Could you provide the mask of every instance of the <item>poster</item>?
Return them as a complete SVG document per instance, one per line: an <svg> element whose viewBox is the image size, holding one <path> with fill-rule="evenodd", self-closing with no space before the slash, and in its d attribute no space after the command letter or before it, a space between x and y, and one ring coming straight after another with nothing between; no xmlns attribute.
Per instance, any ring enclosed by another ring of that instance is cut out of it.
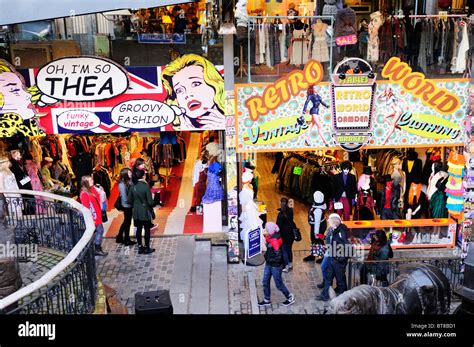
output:
<svg viewBox="0 0 474 347"><path fill-rule="evenodd" d="M262 252L261 243L261 232L260 227L257 227L257 228L250 230L247 237L248 238L247 259L251 258L261 253Z"/></svg>
<svg viewBox="0 0 474 347"><path fill-rule="evenodd" d="M332 83L322 82L322 68L320 63L310 59L303 70L296 70L271 84L240 84L235 86L236 108L237 152L265 151L306 150L313 148L334 148L341 147L347 150L356 150L364 146L373 148L392 147L420 147L445 145L464 145L464 123L469 105L468 101L469 79L429 80L423 74L413 72L409 66L396 58L391 58L382 70L381 77L388 80L377 80L375 75L368 68L369 64L357 58L351 58L335 67L345 69L343 81L339 79L339 74L334 74ZM359 115L358 119L352 118L355 109Z"/></svg>
<svg viewBox="0 0 474 347"><path fill-rule="evenodd" d="M188 54L178 58L165 67L122 67L113 61L102 57L90 56L67 57L53 61L38 69L17 70L6 61L0 59L0 137L6 137L22 134L26 136L34 136L48 134L68 134L121 133L131 131L213 130L222 130L226 127L223 69L215 66L203 57L193 54Z"/></svg>

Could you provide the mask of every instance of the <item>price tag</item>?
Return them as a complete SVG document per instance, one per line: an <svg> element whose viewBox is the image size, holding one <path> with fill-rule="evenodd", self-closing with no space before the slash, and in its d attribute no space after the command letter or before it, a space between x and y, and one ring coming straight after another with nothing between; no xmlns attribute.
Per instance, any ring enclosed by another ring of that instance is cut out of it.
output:
<svg viewBox="0 0 474 347"><path fill-rule="evenodd" d="M295 166L293 170L293 174L296 175L301 175L302 171L302 167Z"/></svg>
<svg viewBox="0 0 474 347"><path fill-rule="evenodd" d="M334 203L334 209L337 210L342 210L343 208L343 203L341 202L338 202Z"/></svg>
<svg viewBox="0 0 474 347"><path fill-rule="evenodd" d="M28 176L25 177L25 178L20 181L20 184L23 186L28 183L31 182L31 178Z"/></svg>

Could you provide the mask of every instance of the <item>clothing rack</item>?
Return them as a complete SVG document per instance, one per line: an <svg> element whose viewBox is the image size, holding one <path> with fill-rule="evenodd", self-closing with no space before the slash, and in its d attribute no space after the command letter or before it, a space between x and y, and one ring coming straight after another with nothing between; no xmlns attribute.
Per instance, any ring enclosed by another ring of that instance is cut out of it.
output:
<svg viewBox="0 0 474 347"><path fill-rule="evenodd" d="M464 14L457 14L441 15L437 14L439 15L409 15L409 18L447 18L445 17L452 18L467 18L468 16Z"/></svg>

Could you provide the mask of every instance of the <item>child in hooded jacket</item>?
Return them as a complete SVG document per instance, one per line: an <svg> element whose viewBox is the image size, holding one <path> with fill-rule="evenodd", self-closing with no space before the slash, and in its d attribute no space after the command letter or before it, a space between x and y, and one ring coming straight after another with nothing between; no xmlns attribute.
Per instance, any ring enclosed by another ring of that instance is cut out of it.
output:
<svg viewBox="0 0 474 347"><path fill-rule="evenodd" d="M293 304L295 301L294 295L290 293L288 289L285 285L282 278L283 262L282 245L284 245L279 232L279 228L274 222L268 222L266 225L266 229L264 233L267 249L265 256L266 263L265 264L263 280L264 294L264 300L263 300L257 304L261 307L271 306L271 296L270 283L272 276L278 290L280 290L284 295L286 299L283 303L284 307Z"/></svg>

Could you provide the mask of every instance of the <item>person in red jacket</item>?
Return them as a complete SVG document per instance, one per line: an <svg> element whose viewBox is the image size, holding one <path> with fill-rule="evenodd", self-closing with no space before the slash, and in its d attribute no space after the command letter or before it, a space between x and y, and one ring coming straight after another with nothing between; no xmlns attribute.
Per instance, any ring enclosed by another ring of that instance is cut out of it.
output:
<svg viewBox="0 0 474 347"><path fill-rule="evenodd" d="M268 222L266 225L266 229L264 232L267 248L265 255L266 264L265 265L263 279L264 295L264 299L257 304L261 307L271 306L271 299L270 281L273 276L277 289L279 290L284 294L286 299L283 303L284 306L288 306L294 303L295 299L293 294L289 292L288 288L285 285L282 278L283 262L282 246L283 242L279 233L279 229L278 225L272 222Z"/></svg>
<svg viewBox="0 0 474 347"><path fill-rule="evenodd" d="M109 253L103 251L101 245L103 237L104 232L104 228L102 222L102 211L100 201L100 194L95 187L93 179L91 176L83 176L81 180L81 185L80 200L83 206L84 206L90 210L96 227L95 232L95 255L101 256L105 256Z"/></svg>

